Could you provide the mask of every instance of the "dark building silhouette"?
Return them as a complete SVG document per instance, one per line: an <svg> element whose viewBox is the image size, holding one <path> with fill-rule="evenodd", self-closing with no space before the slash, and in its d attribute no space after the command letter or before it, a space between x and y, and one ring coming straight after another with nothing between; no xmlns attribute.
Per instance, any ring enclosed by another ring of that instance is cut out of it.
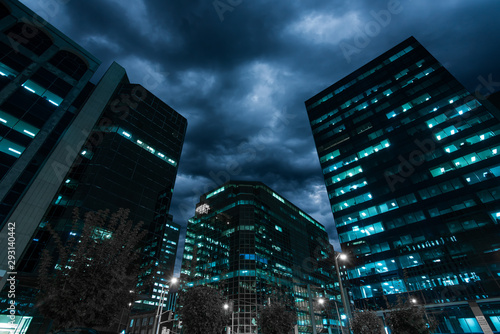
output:
<svg viewBox="0 0 500 334"><path fill-rule="evenodd" d="M130 209L130 218L136 223L143 222L148 234L142 245L142 265L150 268L141 277L136 292L140 298L133 308L147 311L158 305L161 287L172 277L175 263L180 225L173 223L169 210L187 125L186 119L143 87L129 82L125 70L114 62L96 86L88 81L99 65L99 61L49 24L37 21L34 13L17 1L0 2L0 133L0 196L1 240L7 244L8 222L16 222L16 330L20 333L48 330L48 322L38 315L35 303L37 288L37 272L42 249L53 251L55 247L48 229L49 224L65 240L79 234L73 228L73 209L78 208L82 213L108 208L112 213L120 208ZM1 304L8 303L7 288L2 289L11 269L7 269L7 246L0 249Z"/></svg>
<svg viewBox="0 0 500 334"><path fill-rule="evenodd" d="M149 233L143 244L142 267L151 267L142 275L136 292L142 297L136 302L135 309L150 309L157 306L161 288L173 276L180 226L172 221L169 209L187 124L186 119L141 86L129 83L124 69L114 62L85 102L79 114L89 116L94 112L94 120L86 131L86 141L79 143L68 143L67 150L77 152L68 173L62 174L63 166L58 162L51 165L52 171L60 180L60 186L50 202L27 248L20 259L17 269L20 289L26 288L24 303L26 309L33 307L38 267L42 249L54 250L55 246L47 228L48 224L60 235L63 241L78 234L73 225L74 208L78 208L81 214L92 211L109 209L112 213L120 208L130 209L130 217L135 223L142 222ZM36 316L33 325L38 325Z"/></svg>
<svg viewBox="0 0 500 334"><path fill-rule="evenodd" d="M14 210L22 202L26 203L32 215L41 215L46 208L39 208L37 200L29 195L28 187L43 184L48 193L59 186L53 183L55 177L47 165L57 144L66 137L65 131L75 118L82 101L81 95L88 94L88 82L100 64L98 60L49 24L34 19L34 13L17 1L0 1L0 8L0 232L1 244L7 243L7 221L18 221ZM36 225L29 223L18 223L16 227L16 248L18 253L23 251L30 239ZM4 283L7 266L7 247L2 247L0 254L0 278Z"/></svg>
<svg viewBox="0 0 500 334"><path fill-rule="evenodd" d="M305 102L343 252L352 253L347 279L351 297L358 308L387 308L400 296L425 305L430 311L440 313L440 332L447 333L480 332L481 328L475 318L478 303L491 327L500 330L500 266L500 154L500 125L496 110L486 108L487 101L470 94L415 38L410 38Z"/></svg>
<svg viewBox="0 0 500 334"><path fill-rule="evenodd" d="M313 325L318 332L330 326L336 331L339 323L338 314L343 313L340 301L337 278L334 267L333 248L329 243L329 238L325 227L268 187L260 182L234 181L225 184L212 192L202 195L196 209L196 215L189 220L181 273L181 280L184 288L200 285L211 285L223 291L232 307L233 318L230 324L234 333L254 333L257 329L256 322L258 312L270 302L281 302L286 304L297 313L299 333L313 333ZM324 306L319 303L319 298L324 298Z"/></svg>

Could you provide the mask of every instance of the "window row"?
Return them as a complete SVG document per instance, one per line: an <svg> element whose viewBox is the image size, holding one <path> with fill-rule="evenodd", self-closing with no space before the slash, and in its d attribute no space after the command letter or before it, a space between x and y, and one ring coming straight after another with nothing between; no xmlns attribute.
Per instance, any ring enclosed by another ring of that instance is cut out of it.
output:
<svg viewBox="0 0 500 334"><path fill-rule="evenodd" d="M356 190L365 186L368 184L365 178L363 178L353 183L333 190L333 192L329 193L329 198L331 199L335 197L337 197L349 192Z"/></svg>
<svg viewBox="0 0 500 334"><path fill-rule="evenodd" d="M408 195L402 196L396 199L393 199L381 204L370 207L366 209L361 210L356 213L338 218L339 224L338 222L337 226L341 226L353 223L361 219L364 219L376 216L383 213L394 210L400 207L406 206L418 202L414 194L410 194Z"/></svg>
<svg viewBox="0 0 500 334"><path fill-rule="evenodd" d="M450 162L446 162L439 165L433 168L429 169L429 171L433 177L437 177L446 173L452 171L459 169L466 166L474 164L480 161L486 160L497 155L500 148L500 145L494 146L484 150L477 153L472 153L455 159Z"/></svg>

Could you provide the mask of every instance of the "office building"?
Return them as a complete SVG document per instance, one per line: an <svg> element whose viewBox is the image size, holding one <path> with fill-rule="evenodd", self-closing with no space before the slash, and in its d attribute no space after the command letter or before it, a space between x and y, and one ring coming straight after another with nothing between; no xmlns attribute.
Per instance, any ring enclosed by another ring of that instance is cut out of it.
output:
<svg viewBox="0 0 500 334"><path fill-rule="evenodd" d="M34 13L17 1L0 1L0 239L4 245L7 241L7 221L18 221L14 211L22 201L27 204L33 214L38 208L36 199L29 196L28 191L29 186L44 181L47 191L53 190L59 185L53 185L55 178L46 167L43 172L57 143L61 141L68 126L75 118L82 101L81 96L88 92L88 82L100 64L98 60L48 23L37 20ZM16 227L16 248L19 253L25 248L36 226L19 222ZM3 247L0 252L0 289L4 282L7 263L7 248Z"/></svg>
<svg viewBox="0 0 500 334"><path fill-rule="evenodd" d="M114 62L90 95L80 111L78 116L93 117L87 130L82 130L86 135L86 140L80 143L63 144L78 152L68 172L61 175L59 163L51 164L52 172L60 178L60 186L47 205L46 210L26 250L20 259L17 269L20 289L26 288L24 304L27 310L34 305L37 271L42 249L54 249L47 226L51 226L64 241L79 232L73 230L73 209L78 208L81 213L105 209L115 211L122 207L130 209L130 219L135 222L144 222L143 228L149 232L143 244L142 266L151 267L142 275L136 292L142 297L136 306L139 309L150 309L157 305L160 292L156 287L167 281L173 273L180 226L172 222L172 216L168 213L187 124L186 119L141 86L129 83L124 69Z"/></svg>
<svg viewBox="0 0 500 334"><path fill-rule="evenodd" d="M229 182L213 191L202 195L196 207L196 214L188 223L185 247L181 272L181 281L184 288L200 285L211 285L223 291L232 308L234 319L230 325L235 333L257 333L256 321L258 312L274 298L279 297L281 302L288 302L289 307L298 314L298 329L300 333L318 333L329 326L337 330L338 316L343 313L337 286L338 281L332 261L332 249L325 227L261 182ZM324 307L319 304L319 297L329 301Z"/></svg>
<svg viewBox="0 0 500 334"><path fill-rule="evenodd" d="M424 306L440 320L439 333L480 332L478 320L484 314L491 329L500 330L500 159L500 124L497 110L486 108L482 99L471 94L414 38L409 38L307 101L306 106L332 210L343 251L352 254L347 276L351 297L358 308L390 308L398 296L411 299Z"/></svg>
<svg viewBox="0 0 500 334"><path fill-rule="evenodd" d="M44 330L47 324L34 308L37 289L37 269L42 249L54 249L47 226L51 226L64 240L78 233L72 230L73 209L78 207L81 213L103 209L117 210L122 207L130 209L130 219L137 223L142 221L148 234L142 245L143 264L151 267L140 279L137 292L142 299L135 306L139 309L150 309L157 305L160 293L156 287L164 284L173 274L180 226L173 222L169 210L187 124L186 119L143 87L129 82L125 70L114 62L96 86L88 82L100 62L46 22L37 22L34 13L17 1L0 2L0 44L2 55L0 59L0 81L1 179L0 189L2 196L1 209L2 226L1 240L7 240L7 221L16 222L16 288L17 330L22 333ZM1 291L7 277L7 247L0 249ZM8 303L7 290L3 289L0 300ZM2 327L8 320L1 318Z"/></svg>

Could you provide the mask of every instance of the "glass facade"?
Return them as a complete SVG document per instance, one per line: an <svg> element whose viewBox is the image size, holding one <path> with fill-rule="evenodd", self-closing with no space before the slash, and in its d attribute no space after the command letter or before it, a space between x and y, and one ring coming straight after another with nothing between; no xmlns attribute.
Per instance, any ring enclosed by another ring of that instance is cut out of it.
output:
<svg viewBox="0 0 500 334"><path fill-rule="evenodd" d="M102 107L88 131L81 130L87 139L83 142L66 144L76 154L67 157L71 162L69 172L61 175L61 183L25 250L19 258L17 268L19 310L33 316L29 331L36 332L43 329L47 324L34 307L37 290L37 278L39 261L43 250L55 253L55 248L48 225L59 234L63 242L72 237L79 236L73 225L74 208L78 208L81 216L86 212L109 209L112 213L121 208L131 209L129 217L134 223L144 222L143 228L149 232L143 241L141 266L148 269L140 276L136 292L141 298L133 308L144 311L153 309L159 302L161 288L173 275L179 237L180 225L173 223L169 210L187 125L186 119L143 87L129 82L124 69L117 64L113 64L98 85L87 91L87 102L82 104L82 114L90 107L96 109L95 100L102 100ZM7 301L7 291L3 289L0 299ZM110 91L106 96L100 95L102 91ZM55 167L53 173L59 171Z"/></svg>
<svg viewBox="0 0 500 334"><path fill-rule="evenodd" d="M312 333L313 325L319 331L328 326L336 327L339 323L336 308L343 314L343 310L341 306L337 278L332 260L333 249L329 242L328 234L323 226L278 194L260 182L229 182L214 191L202 196L196 210L196 215L189 220L181 273L181 278L184 288L200 285L212 285L223 291L228 301L233 303L234 321L232 325L235 333L257 333L256 321L259 310L276 297L288 301L290 307L297 312L299 333ZM326 300L325 306L320 305L319 298Z"/></svg>
<svg viewBox="0 0 500 334"><path fill-rule="evenodd" d="M80 103L78 96L85 93L87 83L98 67L100 62L68 38L59 38L58 31L35 20L26 20L32 16L29 10L18 2L8 2L9 8L1 2L0 5L0 90L0 230L4 227L12 210L22 198L28 186L39 171L62 135L74 118Z"/></svg>
<svg viewBox="0 0 500 334"><path fill-rule="evenodd" d="M63 236L63 240L75 233L72 229L73 208L78 208L82 212L109 209L113 212L121 208L130 208L130 219L137 223L141 221L149 232L147 239L144 243L142 267L152 266L141 278L138 288L140 295L150 295L153 299L140 301L147 307L157 305L161 291L161 287L173 274L179 236L180 226L173 222L169 210L187 123L186 119L141 86L132 84L124 77L80 151L77 157L35 234L21 263L18 270L26 274L35 273L42 249L50 246L50 234L46 228L48 223ZM155 283L143 284L150 280Z"/></svg>
<svg viewBox="0 0 500 334"><path fill-rule="evenodd" d="M342 249L352 255L345 280L357 308L388 308L400 296L413 296L428 308L434 305L464 305L476 299L482 309L497 302L500 295L500 167L499 146L500 122L494 115L499 111L486 109L482 100L472 95L430 54L414 38L410 38L307 101L306 106ZM489 308L488 324L493 328L499 313L498 304ZM461 332L452 326L439 327L443 333ZM441 314L443 319L454 317Z"/></svg>

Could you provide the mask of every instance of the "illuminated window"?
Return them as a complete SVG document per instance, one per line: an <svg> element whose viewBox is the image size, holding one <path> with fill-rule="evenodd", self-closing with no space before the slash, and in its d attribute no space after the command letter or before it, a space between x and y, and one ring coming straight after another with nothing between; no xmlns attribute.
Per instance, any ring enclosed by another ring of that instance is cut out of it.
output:
<svg viewBox="0 0 500 334"><path fill-rule="evenodd" d="M0 141L0 152L2 152L17 158L24 152L25 149L26 148L11 141L5 138Z"/></svg>
<svg viewBox="0 0 500 334"><path fill-rule="evenodd" d="M41 86L30 80L27 80L22 86L28 91L44 98L49 102L58 107L63 100L64 99L46 89Z"/></svg>

